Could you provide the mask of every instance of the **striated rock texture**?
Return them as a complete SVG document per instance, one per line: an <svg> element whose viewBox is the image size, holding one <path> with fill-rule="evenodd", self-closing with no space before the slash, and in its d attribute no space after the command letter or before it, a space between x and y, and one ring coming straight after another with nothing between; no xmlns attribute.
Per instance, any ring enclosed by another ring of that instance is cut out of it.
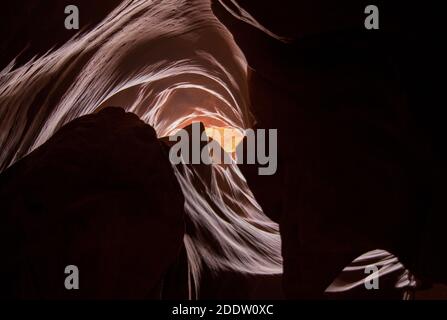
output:
<svg viewBox="0 0 447 320"><path fill-rule="evenodd" d="M439 38L433 13L429 11L420 29L413 28L411 18L417 16L417 7L399 6L398 2L378 4L382 15L381 32L369 33L363 27L363 9L367 3L348 1L332 3L325 1L302 2L282 1L280 9L273 11L269 5L243 0L244 8L253 14L271 30L294 39L290 44L283 44L232 20L231 16L216 7L219 17L229 28L253 69L250 83L252 108L258 128L278 128L279 152L277 176L258 176L254 167L240 166L251 188L266 214L280 223L284 269L283 287L287 298L322 298L325 289L343 268L355 258L371 249L385 249L391 252L420 279L427 282L446 282L445 227L445 138L445 111L438 107L443 99L439 81L432 81L442 60L439 54ZM365 295L386 295L383 289Z"/></svg>
<svg viewBox="0 0 447 320"><path fill-rule="evenodd" d="M240 166L251 188L266 214L281 224L285 272L283 281L287 298L321 297L325 288L343 268L357 256L371 249L388 249L419 277L429 282L446 282L445 217L446 137L443 83L435 78L445 60L441 50L443 35L439 34L442 11L428 5L412 6L403 1L375 1L380 10L380 31L364 30L364 9L369 1L347 0L340 1L316 0L308 1L284 0L277 2L239 0L242 7L273 32L295 40L285 45L236 19L222 8L217 1L213 1L213 11L231 32L244 53L253 72L250 85L252 108L259 128L277 128L279 136L279 166L276 176L258 176L256 166ZM72 1L53 0L39 1L23 0L5 3L1 38L0 62L4 68L29 42L29 47L18 60L19 64L68 40L74 33L63 28L63 7ZM220 280L205 276L203 281L211 283L208 287L203 285L203 297L248 297L247 291L238 277ZM79 0L82 27L98 22L121 1L102 0L92 6L90 1ZM1 223L2 249L7 250L7 257L25 257L16 252L23 235L15 233L11 226L21 220L9 214L10 223ZM176 287L187 278L183 255L173 272L166 284L165 296L177 298L186 296ZM13 200L27 192L25 187L17 185L20 194L9 193L1 209L15 201L24 209L37 203L29 191L26 200ZM16 268L19 262L6 258L10 267L32 279L34 273ZM35 189L41 192L56 179L45 176ZM130 267L117 275L128 273L131 280L136 274ZM81 267L81 287L86 285L82 277L84 271ZM64 195L62 184L60 188L52 187ZM151 246L146 243L145 251L151 252ZM113 197L102 202L118 201ZM38 242L35 236L28 243ZM152 209L150 201L143 204ZM7 184L2 177L2 188ZM65 184L71 180L61 178ZM99 215L103 210L93 210Z"/></svg>
<svg viewBox="0 0 447 320"><path fill-rule="evenodd" d="M168 157L155 135L155 131L132 114L126 113L121 108L107 108L98 113L80 118L64 126L49 141L5 172L0 177L1 247L2 255L0 296L8 298L53 298L60 299L117 298L156 299L160 297L163 278L180 253L184 231L183 209L184 199L171 168ZM67 265L77 265L80 273L80 290L66 290L64 286L65 275L64 270Z"/></svg>

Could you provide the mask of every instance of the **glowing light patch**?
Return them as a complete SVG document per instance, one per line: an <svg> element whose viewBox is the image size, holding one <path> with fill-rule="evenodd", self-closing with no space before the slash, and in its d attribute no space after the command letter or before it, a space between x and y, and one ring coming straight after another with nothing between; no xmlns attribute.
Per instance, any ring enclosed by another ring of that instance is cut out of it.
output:
<svg viewBox="0 0 447 320"><path fill-rule="evenodd" d="M203 121L209 135L218 141L225 151L233 153L252 121L249 109L248 66L245 56L234 40L233 36L213 13L211 0L168 0L158 1L124 0L105 19L92 29L74 37L59 48L19 66L13 61L0 72L0 95L2 103L0 110L0 172L44 143L63 125L79 117L96 112L103 107L116 105L139 116L141 120L153 127L159 137L171 136L175 129L187 126L194 120ZM185 213L194 229L186 233L184 239L188 260L190 298L199 296L200 278L203 264L215 271L230 270L246 274L282 274L281 241L278 224L268 218L255 198L237 164L210 166L211 175L203 177L204 172L198 166L172 166L185 198ZM274 36L232 0L232 7L226 6L234 17L270 35ZM29 111L36 108L33 97L46 88L51 88L48 98L43 100L36 116L31 120ZM220 134L227 126L232 132L225 138ZM143 54L141 48L158 48Z"/></svg>
<svg viewBox="0 0 447 320"><path fill-rule="evenodd" d="M244 134L239 130L234 128L226 127L206 127L205 130L207 136L218 142L221 146L224 151L228 153L235 153L237 147L244 137Z"/></svg>

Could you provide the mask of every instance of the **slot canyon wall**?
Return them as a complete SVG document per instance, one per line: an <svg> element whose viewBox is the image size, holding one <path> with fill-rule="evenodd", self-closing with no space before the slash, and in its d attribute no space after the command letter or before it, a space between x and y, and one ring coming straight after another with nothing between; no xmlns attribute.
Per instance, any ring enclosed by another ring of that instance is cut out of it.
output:
<svg viewBox="0 0 447 320"><path fill-rule="evenodd" d="M397 274L391 274L383 280L387 289L374 294L361 289L333 295L323 292L345 267L362 254L378 248L389 251L424 284L445 283L445 155L441 83L434 78L442 61L436 14L429 11L413 24L418 8L400 2L376 4L381 8L381 31L369 32L363 28L363 10L368 3L361 1L286 1L274 2L238 1L262 26L287 40L282 41L235 17L218 1L212 2L212 13L228 30L246 60L247 74L235 63L231 69L242 94L238 97L243 116L235 116L230 124L243 128L278 128L278 173L272 176L259 176L255 165L241 165L237 168L244 176L251 195L262 209L252 208L257 218L261 213L273 221L265 223L274 230L265 237L280 247L284 273L266 272L251 275L229 268L218 270L205 262L201 267L199 298L267 298L271 299L332 297L401 298L401 291L393 289ZM131 110L135 115L111 107L122 107L133 93L131 88L126 92L112 97L101 104L102 111L69 122L40 147L2 173L0 183L2 210L2 249L10 258L1 273L12 274L6 296L73 298L55 285L59 279L55 270L68 259L91 270L85 281L92 284L81 298L186 298L190 296L187 255L182 238L192 226L184 207L185 197L166 156L170 150L157 134L159 128L143 119L142 103ZM101 1L93 6L87 1L25 1L7 2L1 24L0 65L3 69L21 52L16 61L17 68L31 59L67 42L76 33L63 28L64 5L77 4L81 11L81 26L88 30L107 16L122 1ZM49 85L35 95L24 120L29 128L49 115L57 101L45 101L51 89ZM67 77L58 85L62 94L74 79ZM266 269L278 266L278 259L271 264L259 263ZM51 107L42 114L39 108L44 102ZM14 131L1 128L3 137ZM12 153L1 157L14 162ZM47 286L40 283L36 273L42 276ZM175 52L175 43L164 48ZM187 96L174 97L180 101L187 101ZM148 46L142 49L156 51L157 47ZM169 125L165 135L173 134ZM207 96L197 102L211 101Z"/></svg>

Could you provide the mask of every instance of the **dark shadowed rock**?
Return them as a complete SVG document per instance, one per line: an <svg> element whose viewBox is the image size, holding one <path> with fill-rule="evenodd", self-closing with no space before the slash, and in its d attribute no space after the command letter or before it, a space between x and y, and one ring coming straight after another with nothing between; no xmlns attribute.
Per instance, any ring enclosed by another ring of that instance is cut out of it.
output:
<svg viewBox="0 0 447 320"><path fill-rule="evenodd" d="M280 43L232 16L215 0L212 9L231 32L255 72L250 82L252 105L258 128L278 128L280 158L277 175L260 177L255 166L240 166L251 188L267 215L280 222L283 244L286 298L321 297L323 290L352 259L370 249L382 248L391 250L414 272L430 281L446 282L445 227L445 164L447 159L444 98L444 83L434 78L444 60L439 24L444 21L429 11L444 12L432 6L412 6L400 1L379 1L381 29L367 32L363 26L367 1L284 0L276 3L242 0L240 4L261 23L275 32L296 39L288 44ZM111 127L106 131L84 128L89 122L105 129L106 123L137 122L136 118L120 114L120 121L95 121L105 116L92 116L74 123L77 128L64 129L54 139L1 177L0 224L2 258L2 289L17 288L14 292L2 291L17 296L92 296L125 295L130 297L155 296L163 265L169 265L171 255L180 245L180 200L179 190L174 181L169 191L152 181L163 181L169 169L158 170L161 162L151 156L139 156L144 150L157 149L153 133L149 134L151 144L138 143L141 139L126 139L140 125ZM5 3L0 61L4 67L29 42L30 46L18 64L69 39L75 33L61 28L65 16L60 14L67 1L23 1ZM101 0L93 4L78 0L83 12L81 26L98 21L120 1ZM63 268L68 264L78 264L81 269L81 292L67 293L63 288ZM170 292L166 297L183 298L186 292L177 290L177 284L186 280L184 254L168 281ZM241 296L241 280L226 278L227 291ZM211 284L209 292L216 298L222 290ZM175 225L170 230L164 220ZM160 195L167 195L166 205Z"/></svg>
<svg viewBox="0 0 447 320"><path fill-rule="evenodd" d="M49 141L5 172L0 176L1 218L2 283L1 296L11 298L60 298L64 299L91 298L159 298L163 277L180 252L184 230L183 211L183 198L167 157L156 137L155 131L132 114L126 113L121 108L108 108L96 114L82 117L64 126ZM80 272L80 290L67 291L64 286L66 265L76 265Z"/></svg>
<svg viewBox="0 0 447 320"><path fill-rule="evenodd" d="M430 27L433 21L424 21L420 29L411 28L409 17L416 16L415 9L398 11L395 3L379 7L387 14L381 33L367 33L360 15L349 15L353 20L340 15L354 9L360 12L361 5L347 7L345 2L334 4L337 10L331 11L329 2L317 1L295 6L286 1L282 3L284 11L272 11L270 6L258 5L247 0L243 6L268 27L280 34L295 37L295 41L284 44L246 26L215 6L219 18L225 22L244 52L253 71L250 84L251 104L258 128L273 128L278 130L278 170L275 176L258 176L256 167L244 165L240 166L255 196L268 216L280 222L284 264L284 290L287 298L322 298L325 289L353 259L372 249L385 249L396 255L418 278L429 282L445 282L447 259L445 252L445 171L445 112L438 107L442 100L440 82L430 81L441 60L437 53L437 35ZM320 25L315 20L330 13L334 16ZM308 18L295 21L305 11ZM291 10L306 5L306 10ZM413 43L415 38L424 39L417 44Z"/></svg>

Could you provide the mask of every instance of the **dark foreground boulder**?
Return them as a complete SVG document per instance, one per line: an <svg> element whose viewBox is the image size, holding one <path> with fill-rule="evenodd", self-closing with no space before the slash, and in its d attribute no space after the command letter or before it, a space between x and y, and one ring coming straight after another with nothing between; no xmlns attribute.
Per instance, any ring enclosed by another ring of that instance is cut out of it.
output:
<svg viewBox="0 0 447 320"><path fill-rule="evenodd" d="M0 238L2 256L0 296L6 298L80 299L101 298L159 298L164 275L180 253L184 231L183 210L183 197L172 170L167 156L158 141L154 130L132 114L126 113L121 108L108 108L96 114L85 116L68 124L58 131L48 142L20 161L0 176ZM66 290L64 283L66 278L65 267L73 264L79 268L79 290Z"/></svg>

